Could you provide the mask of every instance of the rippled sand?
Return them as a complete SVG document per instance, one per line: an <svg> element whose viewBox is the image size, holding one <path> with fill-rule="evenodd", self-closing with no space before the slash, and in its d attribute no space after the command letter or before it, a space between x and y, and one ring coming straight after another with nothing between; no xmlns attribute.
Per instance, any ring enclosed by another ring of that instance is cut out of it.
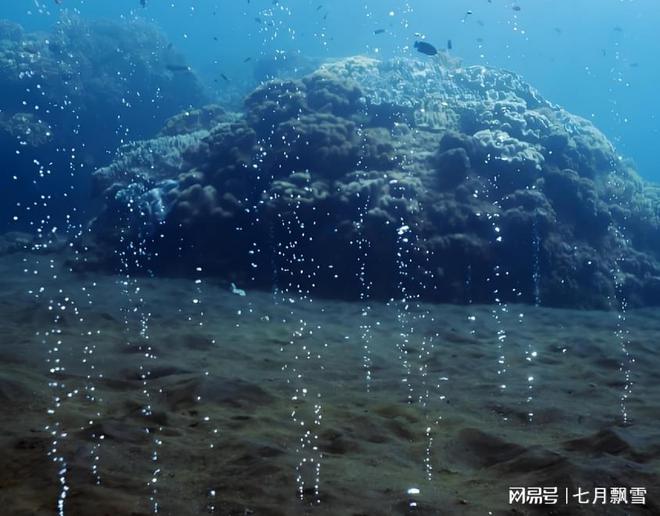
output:
<svg viewBox="0 0 660 516"><path fill-rule="evenodd" d="M361 304L300 299L250 291L243 297L212 281L139 279L125 288L116 277L63 273L57 255L25 256L15 254L1 258L0 269L0 422L0 514L55 514L62 487L59 478L64 463L65 512L74 515L140 515L155 512L172 515L219 514L223 515L548 514L660 514L660 362L657 351L660 323L657 310L630 311L622 321L616 313L584 312L512 306L506 312L489 307L425 306L418 308L373 304L367 312ZM610 487L641 486L648 488L647 506L558 506L538 509L508 505L508 486ZM51 367L64 367L64 372L48 373ZM626 341L633 363L622 349Z"/></svg>

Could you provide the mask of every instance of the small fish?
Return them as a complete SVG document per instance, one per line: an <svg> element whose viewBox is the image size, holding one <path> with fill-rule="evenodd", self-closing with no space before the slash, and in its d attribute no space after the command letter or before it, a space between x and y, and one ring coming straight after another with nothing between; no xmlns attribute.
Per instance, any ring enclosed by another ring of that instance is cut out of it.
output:
<svg viewBox="0 0 660 516"><path fill-rule="evenodd" d="M140 5L144 8L145 8L147 4L147 0L140 0Z"/></svg>
<svg viewBox="0 0 660 516"><path fill-rule="evenodd" d="M173 72L188 72L190 71L190 67L186 65L166 65L166 69Z"/></svg>
<svg viewBox="0 0 660 516"><path fill-rule="evenodd" d="M453 48L452 40L450 39L448 39L447 44L447 48L448 50L452 50Z"/></svg>
<svg viewBox="0 0 660 516"><path fill-rule="evenodd" d="M322 3L321 5L318 5L316 9L316 11L318 11L322 9L323 7Z"/></svg>
<svg viewBox="0 0 660 516"><path fill-rule="evenodd" d="M171 42L167 45L167 49L169 50L172 49L173 45L173 43Z"/></svg>
<svg viewBox="0 0 660 516"><path fill-rule="evenodd" d="M61 5L63 0L54 0L55 2L55 4L60 5Z"/></svg>
<svg viewBox="0 0 660 516"><path fill-rule="evenodd" d="M511 8L515 11L521 11L522 8L520 6L516 5L515 5Z"/></svg>
<svg viewBox="0 0 660 516"><path fill-rule="evenodd" d="M638 62L632 62L631 64L630 62L630 67L635 68L636 68L640 65L639 64Z"/></svg>
<svg viewBox="0 0 660 516"><path fill-rule="evenodd" d="M227 82L229 82L229 80L225 74L221 73L220 72L220 77Z"/></svg>
<svg viewBox="0 0 660 516"><path fill-rule="evenodd" d="M243 63L247 63L247 62L251 61L252 58L250 57L248 57L244 59L243 62Z"/></svg>
<svg viewBox="0 0 660 516"><path fill-rule="evenodd" d="M473 12L472 10L467 10L462 20L462 22L465 22L469 16L470 16L474 13Z"/></svg>
<svg viewBox="0 0 660 516"><path fill-rule="evenodd" d="M619 26L616 26L612 29L616 32L623 32L623 28Z"/></svg>
<svg viewBox="0 0 660 516"><path fill-rule="evenodd" d="M382 34L386 32L385 29L376 29L375 31L374 29L374 34L379 35L377 34Z"/></svg>
<svg viewBox="0 0 660 516"><path fill-rule="evenodd" d="M256 17L254 18L255 22L259 23L263 22L262 21L260 17Z"/></svg>
<svg viewBox="0 0 660 516"><path fill-rule="evenodd" d="M434 46L429 43L422 41L415 41L414 48L419 52L426 55L433 56L438 55L438 50Z"/></svg>

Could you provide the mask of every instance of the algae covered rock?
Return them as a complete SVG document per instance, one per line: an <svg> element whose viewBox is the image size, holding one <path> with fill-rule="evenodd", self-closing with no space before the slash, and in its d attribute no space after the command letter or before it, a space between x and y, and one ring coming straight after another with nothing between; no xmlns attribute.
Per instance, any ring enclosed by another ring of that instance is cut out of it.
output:
<svg viewBox="0 0 660 516"><path fill-rule="evenodd" d="M99 249L113 248L107 225L121 228L122 235L145 234L143 229L158 226L151 269L164 274L192 270L186 264L205 263L205 272L260 287L296 288L320 295L359 299L367 295L384 299L406 297L452 302L539 301L546 305L609 308L623 292L633 305L660 304L660 212L657 189L645 184L592 124L547 101L514 73L477 66L462 68L453 63L441 66L408 59L382 61L358 57L328 61L307 77L266 82L246 98L244 112L196 114L210 127L175 123L192 138L184 147L179 140L155 140L139 143L160 156L150 160L128 149L116 160L122 170L137 171L117 179L107 189L112 198L144 206L140 226L128 226L106 209L92 225Z"/></svg>
<svg viewBox="0 0 660 516"><path fill-rule="evenodd" d="M189 106L198 106L204 103L206 95L194 73L173 73L167 66L177 57L161 33L152 26L138 23L122 24L106 21L85 21L80 18L67 15L61 18L51 33L24 33L20 26L4 21L0 23L0 66L3 70L0 79L0 87L3 92L0 107L4 113L17 113L24 102L37 104L42 108L32 115L42 115L55 129L55 137L62 139L69 134L58 134L66 129L67 117L76 117L81 131L94 130L97 140L109 139L117 128L108 122L119 114L125 128L137 135L151 135L162 126L166 119ZM67 100L66 106L60 106L62 98Z"/></svg>
<svg viewBox="0 0 660 516"><path fill-rule="evenodd" d="M0 190L11 192L12 197L28 199L37 198L45 191L50 192L50 206L57 213L72 215L88 206L81 194L74 202L68 194L74 187L85 193L89 187L91 170L104 164L124 141L153 137L169 117L207 102L206 92L193 72L173 72L169 65L180 58L159 31L150 25L138 22L87 21L65 13L49 33L26 32L16 23L0 20L0 150L5 157L4 168L13 173L0 176ZM0 220L4 224L14 213L12 206L3 205L0 209ZM33 212L35 218L51 214Z"/></svg>

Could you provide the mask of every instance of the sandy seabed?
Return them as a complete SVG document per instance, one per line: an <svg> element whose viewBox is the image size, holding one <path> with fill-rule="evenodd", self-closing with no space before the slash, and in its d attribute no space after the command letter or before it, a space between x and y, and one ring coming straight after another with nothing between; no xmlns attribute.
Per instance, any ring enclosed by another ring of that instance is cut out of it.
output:
<svg viewBox="0 0 660 516"><path fill-rule="evenodd" d="M71 273L61 269L59 256L11 254L0 259L0 446L0 515L57 515L59 499L65 515L178 515L349 515L660 514L660 403L659 310L645 309L625 313L560 310L511 305L507 307L354 303L302 299L284 293L238 292L211 280L153 279ZM646 505L580 505L574 500L552 506L509 505L511 486L539 486L589 490L599 487L646 487Z"/></svg>

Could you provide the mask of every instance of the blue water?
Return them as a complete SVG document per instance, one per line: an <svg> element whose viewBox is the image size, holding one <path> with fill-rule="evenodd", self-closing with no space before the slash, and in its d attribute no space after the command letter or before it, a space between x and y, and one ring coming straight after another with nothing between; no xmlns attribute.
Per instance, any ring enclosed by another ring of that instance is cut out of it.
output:
<svg viewBox="0 0 660 516"><path fill-rule="evenodd" d="M0 17L18 21L28 30L46 30L55 23L61 10L76 12L87 18L146 19L161 27L192 65L207 78L221 72L234 77L252 75L251 62L243 63L245 59L284 50L308 56L328 57L362 54L387 57L410 54L415 32L424 34L431 43L443 48L451 38L454 54L469 64L482 64L506 68L521 74L546 97L573 112L590 119L614 142L621 154L634 160L640 173L647 178L660 181L660 173L655 164L654 140L658 137L657 117L660 107L657 91L660 75L655 59L660 50L657 28L660 17L660 3L655 0L539 0L504 1L422 0L406 2L401 0L358 1L354 0L250 0L148 0L146 9L136 0L63 0L61 5L40 0L23 0L19 2L2 2ZM384 34L373 34L376 29L387 29Z"/></svg>

